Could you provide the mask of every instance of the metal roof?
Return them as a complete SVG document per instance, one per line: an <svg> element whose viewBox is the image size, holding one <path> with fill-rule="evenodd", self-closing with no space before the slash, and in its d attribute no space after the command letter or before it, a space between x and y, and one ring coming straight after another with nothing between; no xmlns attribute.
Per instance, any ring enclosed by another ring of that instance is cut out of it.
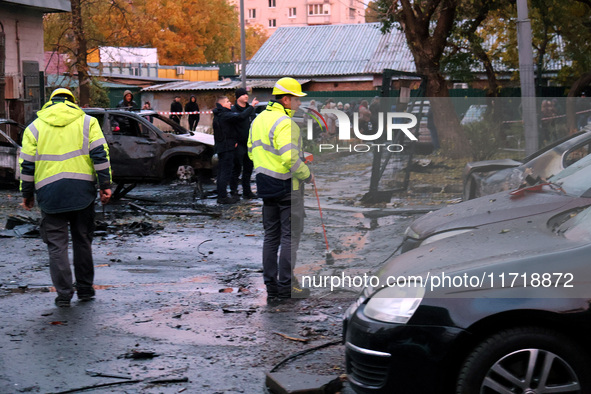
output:
<svg viewBox="0 0 591 394"><path fill-rule="evenodd" d="M416 72L414 58L407 43L404 32L395 26L390 33L382 34L380 30L381 23L311 26L293 27L280 27L263 45L249 62L246 69L247 78L279 78L285 76L308 78L327 76L365 75L380 74L385 69L390 69L407 72ZM547 56L545 66L545 72L559 70L570 63L561 56L559 60L554 60ZM495 72L509 72L516 71L500 61L494 61ZM484 67L479 62L470 70L475 73L484 73ZM560 51L564 45L559 37L554 37L553 41ZM485 44L485 49L490 48L495 40L491 38Z"/></svg>
<svg viewBox="0 0 591 394"><path fill-rule="evenodd" d="M286 75L300 77L369 74L380 72L385 68L392 68L403 71L415 71L414 60L406 44L404 33L396 29L385 35L381 33L379 23L335 25L292 27L280 27L263 45L247 65L246 72L248 77L281 77Z"/></svg>
<svg viewBox="0 0 591 394"><path fill-rule="evenodd" d="M211 90L233 90L242 86L242 82L235 80L224 80L220 81L187 81L177 82L155 85L145 88L141 91L147 92L152 91L188 91ZM246 82L247 86L255 89L260 88L271 88L276 84L276 79L271 80L247 80ZM309 79L297 79L302 84L309 82Z"/></svg>

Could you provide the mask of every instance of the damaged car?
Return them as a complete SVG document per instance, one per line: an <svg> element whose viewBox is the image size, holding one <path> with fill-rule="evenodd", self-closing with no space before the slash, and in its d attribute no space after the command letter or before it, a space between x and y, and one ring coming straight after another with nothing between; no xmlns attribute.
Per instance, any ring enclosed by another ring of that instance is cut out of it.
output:
<svg viewBox="0 0 591 394"><path fill-rule="evenodd" d="M526 218L536 215L543 215L548 218L563 210L577 209L591 205L591 155L588 155L549 179L510 192L506 191L453 205L429 213L416 220L407 228L400 249L402 253L409 251L421 245L426 245L442 239L470 232L475 229L489 224L506 222L519 218Z"/></svg>
<svg viewBox="0 0 591 394"><path fill-rule="evenodd" d="M212 174L212 158L214 154L213 143L213 136L197 132L190 132L174 122L154 111L132 111L120 109L83 108L84 112L98 119L110 149L110 156L114 181L118 183L133 182L152 182L176 178L180 167L191 167L195 174L204 178L209 178Z"/></svg>
<svg viewBox="0 0 591 394"><path fill-rule="evenodd" d="M591 327L591 268L588 261L591 251L591 208L567 207L551 215L543 213L492 223L441 239L390 259L375 275L371 283L345 313L343 328L348 379L356 393L461 393L591 393L591 387L591 342L588 334Z"/></svg>
<svg viewBox="0 0 591 394"><path fill-rule="evenodd" d="M482 196L516 188L523 184L532 184L544 179L549 178L575 162L590 153L591 143L591 128L587 127L582 131L559 140L549 145L520 161L510 159L473 162L467 164L463 172L463 200L465 201Z"/></svg>
<svg viewBox="0 0 591 394"><path fill-rule="evenodd" d="M20 178L20 166L18 160L20 153L21 146L14 138L20 140L25 127L14 121L7 119L0 118L0 184L13 185L17 183Z"/></svg>

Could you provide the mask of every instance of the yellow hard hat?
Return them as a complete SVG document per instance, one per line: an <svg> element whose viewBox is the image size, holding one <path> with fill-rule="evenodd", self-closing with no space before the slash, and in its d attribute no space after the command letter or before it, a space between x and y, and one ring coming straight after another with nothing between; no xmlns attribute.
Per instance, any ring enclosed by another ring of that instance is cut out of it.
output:
<svg viewBox="0 0 591 394"><path fill-rule="evenodd" d="M272 94L275 95L291 95L301 97L308 95L304 93L303 94L301 84L294 79L289 77L285 77L278 80L274 86Z"/></svg>
<svg viewBox="0 0 591 394"><path fill-rule="evenodd" d="M65 88L56 88L52 93L50 97L50 100L52 100L55 96L62 95L68 96L68 98L71 102L75 103L76 101L74 96L71 91Z"/></svg>

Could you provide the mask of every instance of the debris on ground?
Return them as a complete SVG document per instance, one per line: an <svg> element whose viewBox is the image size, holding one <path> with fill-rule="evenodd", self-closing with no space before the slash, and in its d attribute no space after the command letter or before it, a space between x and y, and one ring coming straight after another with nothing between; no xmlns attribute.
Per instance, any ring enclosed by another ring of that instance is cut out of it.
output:
<svg viewBox="0 0 591 394"><path fill-rule="evenodd" d="M135 359L151 359L159 356L160 355L153 351L148 351L136 350L134 349L118 357L118 358Z"/></svg>
<svg viewBox="0 0 591 394"><path fill-rule="evenodd" d="M341 377L327 376L300 373L296 372L276 372L266 374L266 386L273 394L297 394L301 393L312 394L336 394L343 388L343 381Z"/></svg>

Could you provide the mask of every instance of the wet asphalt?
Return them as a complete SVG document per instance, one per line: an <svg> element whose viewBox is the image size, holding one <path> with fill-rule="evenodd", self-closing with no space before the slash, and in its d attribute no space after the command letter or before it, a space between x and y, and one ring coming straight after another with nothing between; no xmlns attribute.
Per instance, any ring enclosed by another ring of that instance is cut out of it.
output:
<svg viewBox="0 0 591 394"><path fill-rule="evenodd" d="M360 289L344 287L332 291L325 287L313 288L309 299L267 305L260 262L263 238L260 200L243 201L236 205L219 207L213 199L193 200L194 185L174 182L160 185L140 185L130 193L130 198L104 207L97 206L97 219L107 224L107 230L96 236L93 245L97 298L89 303L73 300L71 308L57 308L53 303L55 296L50 282L46 247L39 238L0 238L0 393L36 392L41 393L80 392L151 393L263 393L265 374L288 355L341 338L341 317ZM401 241L405 229L418 214L374 214L390 206L362 207L358 203L370 173L364 160L348 157L347 166L337 163L317 167L317 182L330 248L335 258L334 265L326 265L324 239L317 203L312 190L306 190L307 218L296 270L297 275L356 275L375 271ZM339 344L302 356L282 366L280 370L338 377L345 373L344 347ZM39 211L27 212L17 207L20 200L17 190L0 190L0 227L13 214L39 217ZM157 230L148 236L126 230L141 222ZM129 202L139 205L144 211L130 206ZM389 205L400 207L400 200Z"/></svg>

